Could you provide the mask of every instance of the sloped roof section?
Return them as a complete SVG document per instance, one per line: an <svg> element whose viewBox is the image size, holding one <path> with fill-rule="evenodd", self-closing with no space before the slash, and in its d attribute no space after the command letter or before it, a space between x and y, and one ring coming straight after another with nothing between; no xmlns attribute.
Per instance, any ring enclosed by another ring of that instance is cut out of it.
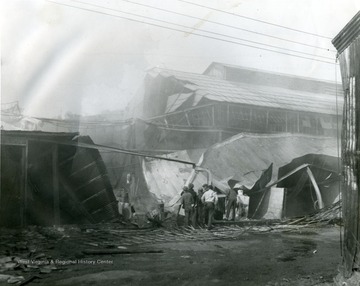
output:
<svg viewBox="0 0 360 286"><path fill-rule="evenodd" d="M236 83L220 79L205 75L177 71L165 70L156 68L150 71L151 76L160 75L166 78L172 77L182 82L188 88L194 90L196 98L206 98L213 101L233 103L273 108L288 110L311 112L335 115L337 112L336 103L338 100L338 108L342 107L343 100L341 96L334 96L312 92L307 92L299 90L293 90L279 87L256 85L252 84L237 82ZM173 106L180 106L184 99L178 99L182 101L178 104L172 101ZM176 111L173 107L170 111Z"/></svg>
<svg viewBox="0 0 360 286"><path fill-rule="evenodd" d="M219 78L225 79L229 81L238 82L249 83L257 85L261 85L282 87L288 89L299 90L317 93L321 93L331 95L338 95L341 84L337 84L332 81L324 80L282 73L272 71L264 70L218 62L212 62L203 74Z"/></svg>
<svg viewBox="0 0 360 286"><path fill-rule="evenodd" d="M272 181L277 179L279 167L289 163L292 159L309 154L322 154L337 157L337 145L336 138L316 137L312 136L287 134L265 135L239 134L221 143L214 145L205 152L202 167L209 169L216 177L223 178L233 176L233 178L238 180L244 185L250 188L261 175L263 170L266 170L273 162L273 168Z"/></svg>
<svg viewBox="0 0 360 286"><path fill-rule="evenodd" d="M190 98L193 93L178 93L180 94L175 94L170 96L168 99L166 110L166 113L169 113L175 111L180 107Z"/></svg>
<svg viewBox="0 0 360 286"><path fill-rule="evenodd" d="M199 161L199 154L204 150L181 151L167 155L165 155L184 160L189 160L210 171L213 179L218 182L225 182L231 177L249 188L251 188L265 170L273 163L272 181L276 180L278 176L278 169L282 166L289 163L295 158L309 154L322 154L337 157L337 143L335 138L329 138L299 135L284 134L272 135L263 135L241 134L233 137L221 143L214 145L205 151ZM149 190L160 200L165 201L165 207L170 209L179 197L179 194L183 186L191 174L192 169L191 166L160 160L145 160L143 164L143 172ZM196 175L194 180L195 190L202 186L207 180L206 173L201 172Z"/></svg>

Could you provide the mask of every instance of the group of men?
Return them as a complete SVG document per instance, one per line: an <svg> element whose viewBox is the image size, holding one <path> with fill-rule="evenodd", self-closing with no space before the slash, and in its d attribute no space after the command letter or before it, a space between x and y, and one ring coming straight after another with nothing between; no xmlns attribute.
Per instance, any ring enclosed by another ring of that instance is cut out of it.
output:
<svg viewBox="0 0 360 286"><path fill-rule="evenodd" d="M215 210L215 208L218 202L218 198L217 194L213 189L211 185L204 184L201 189L198 190L198 194L194 190L194 186L191 182L188 187L184 185L180 200L179 211L182 205L185 213L185 218L184 225L187 226L190 224L194 226L198 225L202 225L206 224L208 229L211 229Z"/></svg>
<svg viewBox="0 0 360 286"><path fill-rule="evenodd" d="M203 226L205 223L208 229L213 228L212 222L213 224L215 210L219 201L217 193L213 189L212 185L204 184L197 194L194 189L194 186L191 182L188 187L184 185L181 195L180 203L178 213L182 205L185 213L185 218L184 225L188 227L190 223L193 227L198 225ZM241 200L236 190L230 189L226 198L227 198L226 219L230 219L235 220L235 209L244 210L245 205ZM239 213L240 216L243 215ZM230 218L230 213L232 215Z"/></svg>

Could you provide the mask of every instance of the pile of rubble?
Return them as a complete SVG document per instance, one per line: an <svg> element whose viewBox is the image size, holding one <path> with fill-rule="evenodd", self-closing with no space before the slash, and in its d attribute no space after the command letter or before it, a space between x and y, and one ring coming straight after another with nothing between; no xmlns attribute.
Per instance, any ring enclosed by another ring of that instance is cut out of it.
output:
<svg viewBox="0 0 360 286"><path fill-rule="evenodd" d="M295 224L300 225L322 224L341 224L341 201L339 201L335 203L316 212L299 218L284 221L284 224L293 225Z"/></svg>

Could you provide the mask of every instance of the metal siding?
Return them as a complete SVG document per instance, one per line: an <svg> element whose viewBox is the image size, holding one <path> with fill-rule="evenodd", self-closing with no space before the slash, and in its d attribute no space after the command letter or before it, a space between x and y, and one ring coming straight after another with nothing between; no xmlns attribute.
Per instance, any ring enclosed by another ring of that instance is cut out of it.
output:
<svg viewBox="0 0 360 286"><path fill-rule="evenodd" d="M360 80L360 38L354 40L339 56L340 62L341 70L345 92L345 97L343 119L342 144L342 156L344 181L342 194L343 198L344 237L344 243L343 247L344 253L345 276L350 276L354 268L359 267L359 247L360 229L359 220L360 216L359 211L360 201L358 183L358 159L357 155L359 151L359 113L360 107L359 102L360 94L359 92L360 88L359 84Z"/></svg>

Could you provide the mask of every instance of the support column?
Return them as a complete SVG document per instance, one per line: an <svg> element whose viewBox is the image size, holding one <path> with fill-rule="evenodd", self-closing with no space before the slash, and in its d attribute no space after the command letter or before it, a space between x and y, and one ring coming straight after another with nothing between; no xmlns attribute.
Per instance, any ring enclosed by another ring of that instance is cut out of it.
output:
<svg viewBox="0 0 360 286"><path fill-rule="evenodd" d="M58 162L58 146L56 143L53 147L52 156L52 164L53 184L53 199L54 219L54 225L59 225L60 223L60 208L59 187L59 183Z"/></svg>
<svg viewBox="0 0 360 286"><path fill-rule="evenodd" d="M22 226L26 226L27 224L27 220L28 196L28 166L29 146L29 142L27 139L26 141L24 161L24 182L23 201L23 209L21 215L21 224Z"/></svg>

